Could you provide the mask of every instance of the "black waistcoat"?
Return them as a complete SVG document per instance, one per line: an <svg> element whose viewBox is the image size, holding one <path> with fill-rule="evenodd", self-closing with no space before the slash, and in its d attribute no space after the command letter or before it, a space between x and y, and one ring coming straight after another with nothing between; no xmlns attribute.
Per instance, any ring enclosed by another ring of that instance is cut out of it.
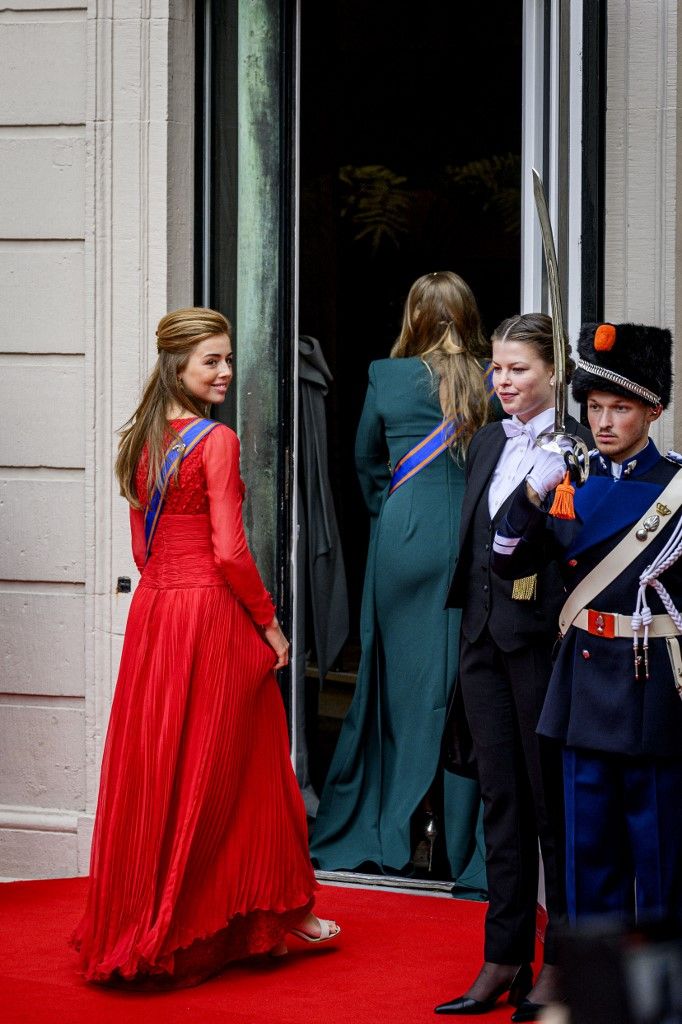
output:
<svg viewBox="0 0 682 1024"><path fill-rule="evenodd" d="M499 584L505 583L492 575L490 564L490 552L495 530L489 513L488 496L491 480L482 491L473 514L467 539L469 547L467 561L466 587L462 615L462 630L466 638L471 642L476 642L487 623L494 638L498 643L497 629L500 605L506 599ZM506 512L507 500L502 507ZM507 588L511 592L511 587L507 584Z"/></svg>
<svg viewBox="0 0 682 1024"><path fill-rule="evenodd" d="M489 482L481 495L473 515L467 540L470 547L467 562L466 585L462 616L462 631L467 640L474 642L479 638L485 627L498 647L507 652L516 650L544 636L549 644L553 643L558 633L558 613L565 599L565 589L558 567L553 563L546 567L538 575L534 597L529 600L512 599L513 582L502 579L490 570L491 548L498 520L503 518L512 499L510 494L491 521L488 505Z"/></svg>

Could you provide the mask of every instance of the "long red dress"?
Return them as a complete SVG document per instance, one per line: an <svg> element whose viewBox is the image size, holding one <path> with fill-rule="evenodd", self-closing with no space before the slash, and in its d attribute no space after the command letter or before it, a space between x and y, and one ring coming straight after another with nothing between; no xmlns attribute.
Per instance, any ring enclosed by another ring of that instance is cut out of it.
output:
<svg viewBox="0 0 682 1024"><path fill-rule="evenodd" d="M238 438L231 429L218 424L181 464L178 485L170 487L146 566L143 512L131 510L133 554L142 575L132 600L104 754L92 850L87 911L73 937L86 978L93 981L163 979L178 984L194 984L235 959L272 949L312 906L316 885L308 854L305 812L290 762L285 714L274 672L275 655L256 627L270 622L275 612L244 539ZM147 461L143 455L136 476L137 492L144 504ZM174 420L176 429L188 421Z"/></svg>

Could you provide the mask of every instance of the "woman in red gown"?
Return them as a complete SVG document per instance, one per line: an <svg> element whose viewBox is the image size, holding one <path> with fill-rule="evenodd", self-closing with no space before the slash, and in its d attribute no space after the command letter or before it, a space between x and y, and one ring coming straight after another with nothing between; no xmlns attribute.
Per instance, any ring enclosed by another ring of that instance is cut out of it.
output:
<svg viewBox="0 0 682 1024"><path fill-rule="evenodd" d="M288 663L288 645L246 543L242 520L243 485L239 473L239 442L233 431L219 423L185 456L169 485L148 559L143 516L166 452L183 427L223 401L233 374L229 324L221 314L205 309L186 309L163 317L157 331L159 357L140 405L122 433L116 470L123 495L129 499L133 554L142 575L131 604L105 748L91 858L90 885L86 913L73 937L86 979L98 982L162 981L184 985L197 983L236 959L263 952L284 953L287 933L318 942L338 934L338 927L311 914L316 885L309 858L305 812L290 762L285 715L274 671Z"/></svg>

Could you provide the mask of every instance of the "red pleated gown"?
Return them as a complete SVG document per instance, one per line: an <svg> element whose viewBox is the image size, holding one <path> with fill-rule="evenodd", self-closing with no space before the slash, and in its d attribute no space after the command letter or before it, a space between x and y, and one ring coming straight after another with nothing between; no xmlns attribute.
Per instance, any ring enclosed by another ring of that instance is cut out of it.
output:
<svg viewBox="0 0 682 1024"><path fill-rule="evenodd" d="M312 906L316 885L309 858L305 812L290 762L284 709L273 669L276 657L257 627L269 623L275 611L247 546L242 523L243 486L239 473L239 442L233 430L218 424L182 463L177 486L171 484L146 566L143 512L131 510L133 554L142 574L131 604L104 754L93 841L87 910L73 937L86 979L99 982L160 980L190 985L221 969L227 962L272 949ZM136 476L138 495L145 496L147 461L143 455Z"/></svg>

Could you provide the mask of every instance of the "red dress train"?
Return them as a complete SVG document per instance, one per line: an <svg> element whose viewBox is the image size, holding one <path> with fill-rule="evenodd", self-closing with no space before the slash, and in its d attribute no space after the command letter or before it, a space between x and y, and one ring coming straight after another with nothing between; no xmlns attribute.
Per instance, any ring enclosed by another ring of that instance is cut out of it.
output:
<svg viewBox="0 0 682 1024"><path fill-rule="evenodd" d="M91 858L90 885L86 913L73 937L88 981L161 980L193 985L233 960L271 949L311 909L316 885L308 854L305 812L290 762L284 710L274 672L275 655L256 627L270 622L275 611L247 547L242 520L243 485L239 475L239 441L229 428L219 425L190 453L180 469L178 486L171 486L146 566L143 513L131 509L133 552L142 575L131 604L105 748ZM145 495L146 457L137 470L137 494Z"/></svg>

